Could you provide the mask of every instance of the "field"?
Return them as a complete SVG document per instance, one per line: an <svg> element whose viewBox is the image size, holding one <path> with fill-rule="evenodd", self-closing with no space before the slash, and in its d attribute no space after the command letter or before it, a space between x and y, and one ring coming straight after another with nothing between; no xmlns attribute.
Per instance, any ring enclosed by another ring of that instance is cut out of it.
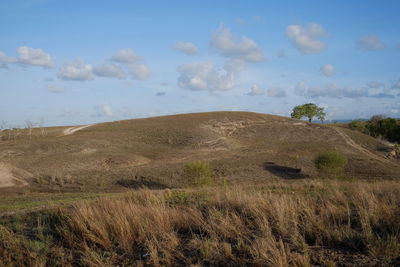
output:
<svg viewBox="0 0 400 267"><path fill-rule="evenodd" d="M33 266L68 266L72 265L93 266L345 266L396 266L400 260L400 169L399 160L386 158L391 146L369 136L335 125L314 124L278 116L241 112L214 112L161 117L112 122L81 127L57 127L49 129L44 136L42 129L33 129L31 136L22 131L14 139L9 132L2 132L3 139L0 143L0 223L0 265ZM328 175L318 172L313 162L319 152L338 151L348 159L343 172ZM210 170L211 182L205 185L193 184L186 170L189 163L203 162Z"/></svg>

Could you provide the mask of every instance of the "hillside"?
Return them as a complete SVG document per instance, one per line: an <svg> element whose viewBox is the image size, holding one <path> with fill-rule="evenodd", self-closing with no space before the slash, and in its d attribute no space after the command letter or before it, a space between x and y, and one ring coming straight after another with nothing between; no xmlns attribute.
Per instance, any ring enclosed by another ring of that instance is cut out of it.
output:
<svg viewBox="0 0 400 267"><path fill-rule="evenodd" d="M276 116L244 112L212 112L120 121L89 125L32 129L32 136L21 130L14 140L1 140L0 148L0 266L281 266L397 266L400 261L399 210L400 204L399 161L385 157L390 147L369 136L333 125L322 125ZM314 167L314 158L322 151L339 150L349 158L345 173L337 179L322 179ZM204 160L209 163L215 175L213 185L193 186L184 172L186 164Z"/></svg>
<svg viewBox="0 0 400 267"><path fill-rule="evenodd" d="M74 128L52 128L51 134L44 137L34 131L31 138L21 135L18 139L0 142L0 160L2 172L6 173L11 171L15 173L16 186L21 188L25 181L29 184L30 190L54 190L58 191L93 190L119 190L124 187L137 187L143 184L156 187L181 187L187 185L181 174L183 164L199 160L210 162L218 177L224 178L233 183L265 182L270 180L314 177L318 176L312 161L319 152L334 149L342 151L350 159L345 171L348 177L369 179L396 178L400 177L399 163L385 157L388 148L373 138L342 128L305 122L284 117L246 112L211 112L119 121ZM296 168L301 168L301 173L296 172Z"/></svg>

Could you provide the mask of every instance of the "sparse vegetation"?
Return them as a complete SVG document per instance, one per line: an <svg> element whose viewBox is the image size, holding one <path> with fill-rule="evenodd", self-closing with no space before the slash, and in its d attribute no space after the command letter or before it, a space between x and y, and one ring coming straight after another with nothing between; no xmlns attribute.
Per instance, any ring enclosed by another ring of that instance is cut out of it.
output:
<svg viewBox="0 0 400 267"><path fill-rule="evenodd" d="M209 164L205 162L197 161L196 162L192 162L188 163L184 166L184 176L189 182L191 184L196 186L209 185L213 184L213 180L214 176L213 171Z"/></svg>
<svg viewBox="0 0 400 267"><path fill-rule="evenodd" d="M51 265L116 266L187 266L191 265L206 266L330 266L348 264L355 266L368 266L378 261L381 266L392 266L400 252L400 227L399 223L400 189L399 183L386 181L373 183L361 182L311 181L290 184L278 182L255 187L248 186L177 192L169 190L159 191L141 190L117 197L79 202L70 209L64 208L58 211L32 214L26 218L2 219L0 230L0 260L3 265L16 264L20 266ZM351 250L351 254L342 253L344 249ZM324 254L322 248L328 250L329 254Z"/></svg>
<svg viewBox="0 0 400 267"><path fill-rule="evenodd" d="M383 144L374 138L349 129L337 131L335 127L303 123L283 117L243 112L217 112L213 113L190 114L123 121L94 125L68 135L63 135L67 127L46 128L46 139L36 127L32 129L32 138L23 130L13 131L10 139L8 129L2 132L3 140L0 144L1 171L15 181L14 186L0 188L0 266L203 266L341 266L348 264L355 266L367 266L378 262L388 266L394 262L399 250L399 182L394 181L369 182L365 179L398 178L400 171L394 160L381 157ZM334 176L347 178L319 180L314 163L315 155L333 149L344 152L350 157L343 174Z"/></svg>
<svg viewBox="0 0 400 267"><path fill-rule="evenodd" d="M340 174L343 170L344 167L347 163L347 159L341 152L337 151L330 151L326 152L323 152L318 155L315 159L315 164L316 168L320 171L321 174L327 175Z"/></svg>

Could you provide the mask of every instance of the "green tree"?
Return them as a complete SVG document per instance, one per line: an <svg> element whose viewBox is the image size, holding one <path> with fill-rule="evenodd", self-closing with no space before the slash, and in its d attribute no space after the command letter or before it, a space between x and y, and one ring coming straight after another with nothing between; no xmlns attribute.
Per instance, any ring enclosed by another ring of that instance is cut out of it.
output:
<svg viewBox="0 0 400 267"><path fill-rule="evenodd" d="M324 111L324 108L318 106L312 103L308 103L308 104L299 105L294 107L292 112L291 115L292 118L300 119L303 117L307 117L309 121L310 123L314 117L317 117L322 123L325 119L326 115Z"/></svg>

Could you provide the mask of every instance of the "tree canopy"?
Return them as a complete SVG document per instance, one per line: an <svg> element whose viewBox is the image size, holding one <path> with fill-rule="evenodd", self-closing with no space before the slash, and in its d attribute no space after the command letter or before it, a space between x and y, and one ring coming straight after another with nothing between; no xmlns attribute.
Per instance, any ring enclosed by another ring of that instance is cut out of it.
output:
<svg viewBox="0 0 400 267"><path fill-rule="evenodd" d="M306 104L300 105L294 107L292 112L291 115L292 118L300 119L303 117L307 117L309 121L310 123L314 117L317 117L322 123L325 119L326 115L324 111L324 108L320 107L319 108L316 104L310 103Z"/></svg>

